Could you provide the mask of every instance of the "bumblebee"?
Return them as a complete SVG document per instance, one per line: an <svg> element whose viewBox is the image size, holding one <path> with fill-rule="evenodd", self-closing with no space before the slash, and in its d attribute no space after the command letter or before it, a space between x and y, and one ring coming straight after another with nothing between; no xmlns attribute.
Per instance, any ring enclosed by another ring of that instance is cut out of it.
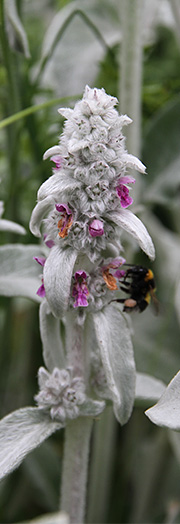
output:
<svg viewBox="0 0 180 524"><path fill-rule="evenodd" d="M157 300L155 296L155 289L156 291L154 275L151 269L138 265L133 265L128 268L123 277L123 279L120 283L120 289L129 295L129 298L117 299L117 302L120 302L124 304L123 311L130 312L134 310L138 310L139 312L143 312L149 304L152 298L155 304L157 311L158 309L158 304Z"/></svg>

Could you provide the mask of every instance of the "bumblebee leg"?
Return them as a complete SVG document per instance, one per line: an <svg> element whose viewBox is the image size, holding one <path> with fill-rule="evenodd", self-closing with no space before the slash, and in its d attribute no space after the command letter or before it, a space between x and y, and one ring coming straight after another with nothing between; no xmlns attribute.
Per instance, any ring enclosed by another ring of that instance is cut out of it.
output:
<svg viewBox="0 0 180 524"><path fill-rule="evenodd" d="M109 303L113 302L124 303L126 299L114 299Z"/></svg>
<svg viewBox="0 0 180 524"><path fill-rule="evenodd" d="M126 287L120 286L120 289L126 293L128 293L129 295L130 291L129 289L126 289Z"/></svg>
<svg viewBox="0 0 180 524"><path fill-rule="evenodd" d="M131 283L124 280L123 279L122 284L125 285L127 287L131 286ZM121 280L120 283L121 285Z"/></svg>

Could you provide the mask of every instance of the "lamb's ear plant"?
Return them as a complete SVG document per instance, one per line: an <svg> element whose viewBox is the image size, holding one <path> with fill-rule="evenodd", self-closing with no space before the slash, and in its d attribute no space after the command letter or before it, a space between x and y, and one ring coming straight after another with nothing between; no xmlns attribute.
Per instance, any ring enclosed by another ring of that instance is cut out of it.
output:
<svg viewBox="0 0 180 524"><path fill-rule="evenodd" d="M145 413L150 420L155 424L161 427L168 428L172 430L180 431L180 370L173 378L168 385L166 389L165 389L157 403L146 411Z"/></svg>
<svg viewBox="0 0 180 524"><path fill-rule="evenodd" d="M58 144L47 151L44 156L45 160L49 157L54 164L52 176L39 188L37 203L32 213L30 227L33 234L41 238L46 250L45 257L34 252L34 262L42 271L42 282L36 293L40 301L40 329L45 367L40 368L38 374L39 390L35 397L36 407L23 408L6 416L0 423L1 442L0 451L0 464L1 478L18 466L25 456L54 432L66 426L62 481L61 508L69 514L70 522L83 523L85 508L87 472L90 438L93 420L100 416L106 406L112 404L115 416L121 425L127 422L131 414L135 397L135 379L136 375L130 327L122 308L115 300L119 297L121 279L124 273L123 231L127 233L136 240L141 248L150 258L154 259L154 246L147 230L141 221L128 208L133 202L130 192L130 185L136 181L129 173L129 168L145 173L145 166L134 156L126 151L122 127L131 123L131 119L125 115L119 115L115 107L117 99L106 94L104 89L92 89L86 86L82 100L76 103L74 109L62 108L58 111L66 118L63 132ZM63 338L60 331L60 321L64 324Z"/></svg>

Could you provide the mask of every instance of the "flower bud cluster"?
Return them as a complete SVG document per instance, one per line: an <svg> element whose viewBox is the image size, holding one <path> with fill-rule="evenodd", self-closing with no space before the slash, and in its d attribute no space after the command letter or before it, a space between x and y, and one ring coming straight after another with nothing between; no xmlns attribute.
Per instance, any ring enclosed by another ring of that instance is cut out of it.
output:
<svg viewBox="0 0 180 524"><path fill-rule="evenodd" d="M66 418L73 419L79 415L79 406L83 404L85 400L84 385L82 379L77 377L73 378L71 368L64 369L54 368L53 372L50 374L45 368L41 367L38 373L38 380L40 391L35 397L35 399L39 407L50 412L50 417L64 423Z"/></svg>
<svg viewBox="0 0 180 524"><path fill-rule="evenodd" d="M73 308L82 307L87 307L89 311L97 311L101 309L111 301L114 297L114 292L119 290L119 282L125 273L125 270L119 268L125 263L125 259L121 257L114 259L108 259L102 262L89 273L81 270L75 272L72 282L72 290L70 304Z"/></svg>
<svg viewBox="0 0 180 524"><path fill-rule="evenodd" d="M109 279L113 280L111 273L112 265L102 271L102 264L107 265L106 258L112 255L118 258L122 251L121 234L124 229L138 241L140 246L150 257L154 259L154 247L146 229L140 220L127 208L133 201L129 194L129 185L136 181L126 171L132 168L144 173L145 167L137 158L127 152L125 148L125 139L122 133L122 127L130 123L131 119L125 115L120 116L114 106L117 104L117 99L106 94L104 89L92 89L86 86L82 100L76 103L74 109L66 108L58 110L66 119L63 132L57 145L46 151L44 158L50 157L55 164L52 175L47 181L43 183L38 192L38 201L32 213L30 225L31 231L39 237L42 233L46 243L50 248L49 253L43 265L42 284L37 293L42 297L46 296L47 300L54 315L61 317L71 304L74 308L81 307L96 306L95 310L104 306L107 302L104 298L108 290L113 291L119 288L116 281L115 287L111 287ZM39 229L43 226L43 232ZM109 263L114 263L112 259Z"/></svg>

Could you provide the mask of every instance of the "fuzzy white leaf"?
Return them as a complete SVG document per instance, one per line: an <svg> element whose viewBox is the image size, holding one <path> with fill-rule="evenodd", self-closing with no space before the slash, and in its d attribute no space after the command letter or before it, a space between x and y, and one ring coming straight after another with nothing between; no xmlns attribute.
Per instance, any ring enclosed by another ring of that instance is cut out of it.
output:
<svg viewBox="0 0 180 524"><path fill-rule="evenodd" d="M109 389L111 393L114 406L114 411L118 421L122 424L126 423L130 416L133 407L135 392L135 367L132 342L131 343L130 331L127 325L125 318L116 305L108 305L104 310L93 315L94 324L96 333L97 341L100 351L102 363L106 377Z"/></svg>
<svg viewBox="0 0 180 524"><path fill-rule="evenodd" d="M77 256L77 252L71 248L66 248L62 249L58 246L54 246L51 250L44 267L44 284L46 292L46 297L52 311L56 317L62 317L67 309L70 296L70 292L72 275L74 266Z"/></svg>
<svg viewBox="0 0 180 524"><path fill-rule="evenodd" d="M126 153L127 154L123 155L122 155L122 161L124 160L124 161L127 167L138 170L139 172L144 173L145 173L146 169L145 165L135 156L131 154ZM123 156L124 156L124 158L123 160Z"/></svg>
<svg viewBox="0 0 180 524"><path fill-rule="evenodd" d="M61 423L53 422L48 415L38 408L28 407L13 412L5 417L0 422L0 478L2 478L18 467L28 453L37 447L54 432L62 427Z"/></svg>
<svg viewBox="0 0 180 524"><path fill-rule="evenodd" d="M43 355L44 361L48 370L52 372L55 367L60 368L65 367L65 358L63 344L60 335L60 326L59 319L55 318L52 314L47 303L46 299L44 299L40 306L40 312L39 310L40 320L40 331L43 348Z"/></svg>
<svg viewBox="0 0 180 524"><path fill-rule="evenodd" d="M136 385L135 400L138 405L139 401L141 403L146 403L147 408L147 404L151 404L153 402L157 402L163 393L166 387L166 386L162 381L155 378L154 377L144 373L141 373L137 372L136 377Z"/></svg>
<svg viewBox="0 0 180 524"><path fill-rule="evenodd" d="M53 175L41 185L38 191L38 195L37 195L39 200L42 200L46 198L51 194L54 198L54 202L58 203L61 197L61 202L64 198L64 193L71 192L81 184L75 179L74 179L70 176L69 176L61 170L60 173L55 174Z"/></svg>
<svg viewBox="0 0 180 524"><path fill-rule="evenodd" d="M152 261L155 257L155 251L153 243L151 238L146 228L139 218L130 211L126 209L122 209L118 212L107 213L106 217L116 223L120 227L133 236L136 240L141 248L149 257Z"/></svg>
<svg viewBox="0 0 180 524"><path fill-rule="evenodd" d="M60 154L60 148L57 144L56 146L53 146L47 150L45 152L43 156L43 160L45 160L54 155Z"/></svg>
<svg viewBox="0 0 180 524"><path fill-rule="evenodd" d="M180 370L171 381L168 385L158 403L156 404L145 412L147 416L154 424L175 430L180 431Z"/></svg>
<svg viewBox="0 0 180 524"><path fill-rule="evenodd" d="M51 196L46 196L43 201L38 202L34 209L33 209L31 217L29 226L31 231L34 236L41 237L41 233L40 229L42 221L44 217L55 203L54 198Z"/></svg>
<svg viewBox="0 0 180 524"><path fill-rule="evenodd" d="M62 115L63 117L67 119L71 119L71 117L73 114L73 110L70 108L62 108L64 107L58 109L58 113Z"/></svg>
<svg viewBox="0 0 180 524"><path fill-rule="evenodd" d="M12 221L4 219L0 219L0 231L6 231L19 234L25 235L26 233L26 231L24 227Z"/></svg>
<svg viewBox="0 0 180 524"><path fill-rule="evenodd" d="M30 298L38 302L41 301L40 297L36 294L41 282L40 276L43 269L33 259L34 256L45 256L40 246L34 245L8 244L0 247L0 295L9 296L20 296Z"/></svg>
<svg viewBox="0 0 180 524"><path fill-rule="evenodd" d="M89 398L87 398L85 402L81 405L79 407L79 415L82 416L88 416L95 417L99 415L104 409L106 405L104 401L96 401Z"/></svg>
<svg viewBox="0 0 180 524"><path fill-rule="evenodd" d="M119 118L119 122L120 128L127 125L131 124L133 121L128 115L124 114L122 115L120 115Z"/></svg>

